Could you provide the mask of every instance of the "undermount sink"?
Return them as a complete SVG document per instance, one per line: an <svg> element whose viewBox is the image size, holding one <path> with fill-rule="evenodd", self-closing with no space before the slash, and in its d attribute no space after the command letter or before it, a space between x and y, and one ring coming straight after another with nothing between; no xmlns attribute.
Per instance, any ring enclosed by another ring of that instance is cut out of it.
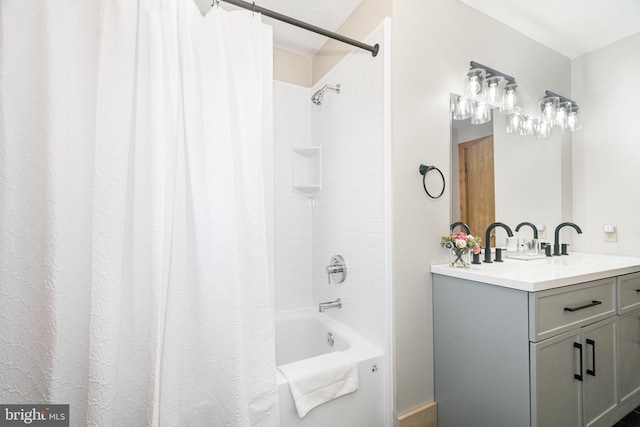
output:
<svg viewBox="0 0 640 427"><path fill-rule="evenodd" d="M519 253L514 253L512 254L507 252L507 253L506 257L509 258L519 260L533 260L546 258L546 255L540 253L531 255Z"/></svg>

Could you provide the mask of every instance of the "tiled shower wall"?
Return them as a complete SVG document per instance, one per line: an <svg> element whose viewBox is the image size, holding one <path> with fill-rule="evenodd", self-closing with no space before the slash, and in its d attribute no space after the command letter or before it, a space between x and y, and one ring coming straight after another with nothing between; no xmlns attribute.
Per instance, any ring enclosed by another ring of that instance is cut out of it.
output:
<svg viewBox="0 0 640 427"><path fill-rule="evenodd" d="M339 297L344 303L342 310L333 310L328 313L381 348L385 348L385 299L384 148L384 51L375 58L365 51L359 51L344 60L321 80L319 84L341 84L341 94L326 92L322 106L311 105L311 132L314 143L323 144L323 190L317 195L313 215L313 266L314 302L329 301ZM348 267L347 280L341 284L328 284L325 268L333 254L341 254L345 259ZM373 37L381 39L381 32Z"/></svg>
<svg viewBox="0 0 640 427"><path fill-rule="evenodd" d="M317 307L319 302L342 298L343 310L331 310L327 313L380 347L386 348L385 321L386 317L385 258L385 189L384 50L374 58L368 52L360 51L347 57L323 78L310 90L276 82L274 92L275 144L275 245L276 311L307 306ZM308 198L291 192L291 146L322 145L323 187L310 204ZM348 266L347 280L341 284L329 284L325 268L334 254L342 254ZM341 93L327 90L320 106L312 105L310 95L325 84L341 84ZM366 43L382 39L382 29Z"/></svg>

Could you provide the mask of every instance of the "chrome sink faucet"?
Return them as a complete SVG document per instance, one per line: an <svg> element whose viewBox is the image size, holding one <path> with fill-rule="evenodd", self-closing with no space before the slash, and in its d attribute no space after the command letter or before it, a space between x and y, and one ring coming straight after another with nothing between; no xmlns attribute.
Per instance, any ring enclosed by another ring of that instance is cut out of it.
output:
<svg viewBox="0 0 640 427"><path fill-rule="evenodd" d="M568 255L567 249L567 245L565 244L562 245L562 253L560 250L560 239L559 237L561 229L566 226L569 226L574 228L578 234L582 234L581 228L575 224L571 222L565 222L558 225L555 230L554 251L553 255L556 256L564 255Z"/></svg>
<svg viewBox="0 0 640 427"><path fill-rule="evenodd" d="M491 254L491 244L490 240L491 236L490 234L493 229L497 227L503 228L507 233L509 237L513 237L513 233L509 226L503 223L499 222L495 222L488 227L485 234L485 256L484 263L492 263ZM496 253L496 257L497 261L501 261L497 247Z"/></svg>
<svg viewBox="0 0 640 427"><path fill-rule="evenodd" d="M327 302L323 302L319 303L319 312L324 312L328 309L332 309L334 308L341 309L342 307L342 303L340 298L338 298L334 301Z"/></svg>

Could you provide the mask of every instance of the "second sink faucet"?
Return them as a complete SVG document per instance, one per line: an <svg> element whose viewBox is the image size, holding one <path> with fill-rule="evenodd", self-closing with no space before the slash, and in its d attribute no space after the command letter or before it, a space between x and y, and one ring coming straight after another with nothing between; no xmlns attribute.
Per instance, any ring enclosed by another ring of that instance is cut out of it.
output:
<svg viewBox="0 0 640 427"><path fill-rule="evenodd" d="M509 226L503 223L499 222L495 222L488 227L485 234L485 254L484 263L492 263L491 256L491 244L490 240L491 236L490 234L493 229L497 227L503 228L507 233L509 237L513 237L513 233Z"/></svg>
<svg viewBox="0 0 640 427"><path fill-rule="evenodd" d="M560 247L560 239L559 237L561 229L566 226L569 226L574 228L578 234L582 234L581 228L577 225L571 222L565 222L558 225L555 230L554 241L554 251L553 255L556 256L564 255L568 255L566 249L566 245L561 245L564 247L561 254Z"/></svg>
<svg viewBox="0 0 640 427"><path fill-rule="evenodd" d="M538 231L537 226L530 222L522 222L515 227L515 231L518 232L521 227L524 226L528 226L532 228L533 232L533 237L534 239L538 239Z"/></svg>

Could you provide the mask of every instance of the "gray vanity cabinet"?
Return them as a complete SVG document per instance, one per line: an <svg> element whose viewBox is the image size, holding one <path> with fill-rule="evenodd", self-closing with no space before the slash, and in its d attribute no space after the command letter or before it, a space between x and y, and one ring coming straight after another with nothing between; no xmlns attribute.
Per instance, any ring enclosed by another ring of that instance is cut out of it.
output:
<svg viewBox="0 0 640 427"><path fill-rule="evenodd" d="M618 312L619 316L618 323L618 365L619 369L618 382L619 401L622 408L628 411L636 407L640 396L640 273L635 273L618 277Z"/></svg>
<svg viewBox="0 0 640 427"><path fill-rule="evenodd" d="M532 425L539 426L610 426L609 416L617 407L615 359L616 318L612 317L587 326L537 343L531 343Z"/></svg>
<svg viewBox="0 0 640 427"><path fill-rule="evenodd" d="M530 413L528 315L528 298L526 292L440 275L433 275L434 340L434 375L435 397L438 407L438 427L530 427Z"/></svg>
<svg viewBox="0 0 640 427"><path fill-rule="evenodd" d="M608 427L613 424L611 417L617 409L616 336L617 319L613 317L582 328L582 342L584 366L583 381L583 421L585 426L599 426Z"/></svg>
<svg viewBox="0 0 640 427"><path fill-rule="evenodd" d="M611 423L610 417L617 408L616 371L616 278L608 278L600 280L533 293L529 293L531 326L530 331L531 353L532 426L600 426L609 427Z"/></svg>
<svg viewBox="0 0 640 427"><path fill-rule="evenodd" d="M625 404L629 401L640 396L640 308L634 311L620 316L618 328L619 330L618 348L619 366L619 395L621 404ZM632 403L629 411L636 407Z"/></svg>
<svg viewBox="0 0 640 427"><path fill-rule="evenodd" d="M447 276L433 274L435 399L438 404L438 427L505 426L554 427L611 426L618 418L618 381L617 362L619 326L616 310L616 277L536 292L530 292ZM637 369L638 359L626 363Z"/></svg>
<svg viewBox="0 0 640 427"><path fill-rule="evenodd" d="M581 334L573 330L537 343L531 343L531 354L532 414L532 426L556 426L577 427L582 425L581 402L582 396L580 383L573 376L566 373L576 372L576 354L574 344L581 342Z"/></svg>

